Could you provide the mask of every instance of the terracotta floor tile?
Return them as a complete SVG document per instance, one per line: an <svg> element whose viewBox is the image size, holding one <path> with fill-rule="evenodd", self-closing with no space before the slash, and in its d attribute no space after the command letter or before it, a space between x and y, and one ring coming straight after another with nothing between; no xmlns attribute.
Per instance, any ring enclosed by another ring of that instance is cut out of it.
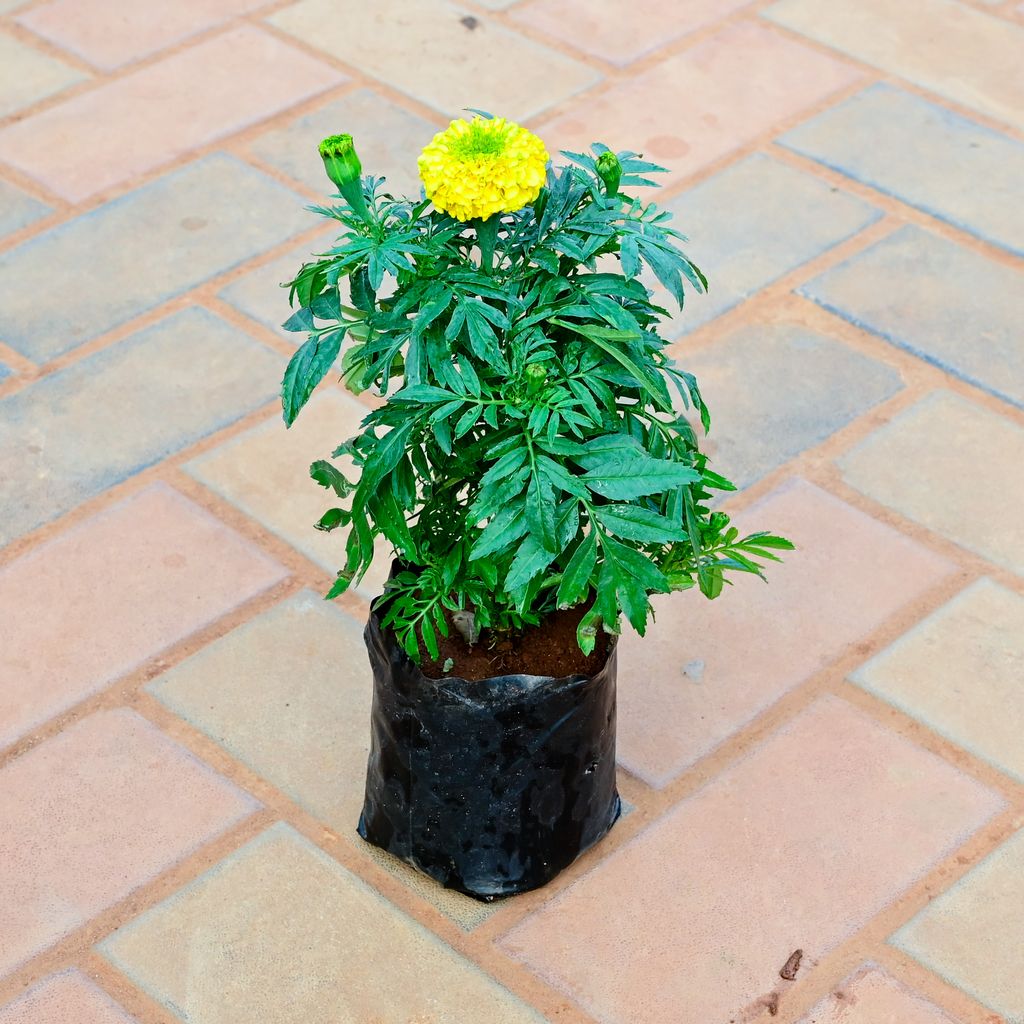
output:
<svg viewBox="0 0 1024 1024"><path fill-rule="evenodd" d="M892 367L862 354L830 337L789 322L766 323L762 320L736 329L710 345L688 354L684 340L671 349L680 366L697 377L703 395L712 411L712 431L702 439L701 448L711 456L713 467L742 489L834 433L901 389L901 375Z"/></svg>
<svg viewBox="0 0 1024 1024"><path fill-rule="evenodd" d="M301 196L240 161L222 154L211 155L39 234L0 255L0 339L34 362L43 363L262 253L315 223ZM62 282L61 302L39 302L37 297L51 288L54 277ZM102 273L84 273L95 261L97 252L102 254ZM238 208L246 209L251 216L239 219Z"/></svg>
<svg viewBox="0 0 1024 1024"><path fill-rule="evenodd" d="M744 530L776 530L795 542L799 550L785 554L785 563L768 568L769 583L743 576L717 600L709 603L696 591L654 599L658 618L642 641L629 631L623 638L619 659L619 758L623 765L652 785L662 786L790 690L884 623L892 614L950 573L952 564L805 481L795 479L752 506L739 519Z"/></svg>
<svg viewBox="0 0 1024 1024"><path fill-rule="evenodd" d="M1024 46L1024 27L952 0L903 0L895 4L887 0L783 0L766 9L764 16L868 64L903 78L948 99L1020 127L1024 126L1024 69L1019 58Z"/></svg>
<svg viewBox="0 0 1024 1024"><path fill-rule="evenodd" d="M0 570L0 613L5 641L0 646L0 748L7 744L283 578L285 571L251 545L166 485L157 484L82 522Z"/></svg>
<svg viewBox="0 0 1024 1024"><path fill-rule="evenodd" d="M120 709L92 714L0 769L0 862L6 868L0 876L0 975L5 974L119 900L253 811L257 804L131 710Z"/></svg>
<svg viewBox="0 0 1024 1024"><path fill-rule="evenodd" d="M264 405L277 394L286 360L203 308L190 307L82 360L38 380L0 402L0 476L7 484L0 492L0 546L57 517L121 481Z"/></svg>
<svg viewBox="0 0 1024 1024"><path fill-rule="evenodd" d="M907 225L800 286L797 291L850 322L1015 405L1024 409L1024 347L1020 343L1019 328L1024 319L1024 272L914 225ZM973 281L951 309L946 301L945 282L952 280Z"/></svg>
<svg viewBox="0 0 1024 1024"><path fill-rule="evenodd" d="M940 759L912 745L836 698L824 698L516 927L500 942L504 949L576 1000L604 1024L709 1024L750 1012L780 986L779 971L796 948L803 949L809 964L852 934L1001 808L1002 800ZM797 987L810 974L797 975Z"/></svg>
<svg viewBox="0 0 1024 1024"><path fill-rule="evenodd" d="M71 201L78 201L160 166L181 155L237 131L346 80L342 73L255 27L244 26L203 41L190 48L104 84L0 131L0 157ZM96 125L103 125L103 145L96 144ZM61 138L61 147L54 146L53 138Z"/></svg>
<svg viewBox="0 0 1024 1024"><path fill-rule="evenodd" d="M538 129L551 151L587 149L596 140L616 150L633 149L670 170L669 175L655 175L663 186L690 174L735 149L780 122L857 80L858 71L757 24L743 23L725 29L596 96L579 100L566 114Z"/></svg>
<svg viewBox="0 0 1024 1024"><path fill-rule="evenodd" d="M135 1018L130 1017L80 971L72 969L45 979L16 1000L0 1008L0 1024L132 1024Z"/></svg>
<svg viewBox="0 0 1024 1024"><path fill-rule="evenodd" d="M1024 144L910 92L887 83L878 83L788 132L779 140L782 144L945 221L1024 256L1024 206L1021 183L1024 178Z"/></svg>
<svg viewBox="0 0 1024 1024"><path fill-rule="evenodd" d="M950 889L939 895L890 940L947 980L1005 1017L1009 1024L1024 1019L1024 973L1021 969L1021 952L1024 942L1024 832L1018 832Z"/></svg>
<svg viewBox="0 0 1024 1024"><path fill-rule="evenodd" d="M337 529L329 533L315 530L314 525L331 505L333 495L309 478L309 466L315 459L329 459L332 451L358 431L361 420L370 411L353 397L335 390L322 390L304 409L291 428L286 430L279 415L193 460L187 467L189 473L252 516L332 574L344 565L346 529ZM380 554L357 590L368 598L380 594L392 564L384 544L380 541ZM336 464L344 469L343 459Z"/></svg>
<svg viewBox="0 0 1024 1024"><path fill-rule="evenodd" d="M617 0L529 0L512 9L513 19L562 41L570 46L618 65L623 66L729 14L747 4L750 0L694 0L681 4L668 0L635 0L627 5Z"/></svg>
<svg viewBox="0 0 1024 1024"><path fill-rule="evenodd" d="M1024 506L1024 431L1010 420L953 392L936 391L909 408L838 460L845 479L856 489L979 554L1020 573L1024 573L1024 534L1019 527L1019 509ZM958 486L960 480L983 480L984 486Z"/></svg>
<svg viewBox="0 0 1024 1024"><path fill-rule="evenodd" d="M951 1017L934 1005L917 996L874 965L867 965L836 987L833 993L819 1003L799 1024L956 1024Z"/></svg>
<svg viewBox="0 0 1024 1024"><path fill-rule="evenodd" d="M180 41L260 6L263 0L149 0L136 4L127 4L120 0L51 0L30 8L17 16L16 20L57 45L78 55L99 68L110 70L154 54Z"/></svg>
<svg viewBox="0 0 1024 1024"><path fill-rule="evenodd" d="M987 578L976 582L850 675L853 680L1024 783L1024 655L1024 598Z"/></svg>
<svg viewBox="0 0 1024 1024"><path fill-rule="evenodd" d="M18 111L83 80L86 76L76 69L5 33L0 31L0 117L5 117Z"/></svg>
<svg viewBox="0 0 1024 1024"><path fill-rule="evenodd" d="M378 0L370 5L359 0L300 0L269 17L270 23L450 117L463 117L465 107L475 107L516 120L523 120L596 83L601 76L590 67L446 0L418 0L414 5L400 0Z"/></svg>
<svg viewBox="0 0 1024 1024"><path fill-rule="evenodd" d="M541 1017L418 924L394 908L367 885L285 825L276 825L174 896L112 935L100 950L135 983L185 1020L211 1024L368 1024L372 1023L543 1024Z"/></svg>

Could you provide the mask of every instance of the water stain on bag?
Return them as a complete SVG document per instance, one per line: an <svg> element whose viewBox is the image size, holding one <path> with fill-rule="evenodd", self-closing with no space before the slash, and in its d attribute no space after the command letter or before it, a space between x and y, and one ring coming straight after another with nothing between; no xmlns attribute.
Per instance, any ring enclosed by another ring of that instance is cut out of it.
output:
<svg viewBox="0 0 1024 1024"><path fill-rule="evenodd" d="M549 881L607 833L622 812L615 777L616 649L612 643L605 665L593 676L504 675L481 680L427 678L381 625L375 608L364 631L374 682L365 802L358 826L360 836L450 888L484 901L536 889Z"/></svg>

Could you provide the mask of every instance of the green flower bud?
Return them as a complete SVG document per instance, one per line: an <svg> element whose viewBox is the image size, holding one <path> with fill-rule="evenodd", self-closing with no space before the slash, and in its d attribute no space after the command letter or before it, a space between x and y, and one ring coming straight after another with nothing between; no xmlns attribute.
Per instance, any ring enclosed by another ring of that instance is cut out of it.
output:
<svg viewBox="0 0 1024 1024"><path fill-rule="evenodd" d="M319 143L319 153L323 160L327 175L340 191L347 185L360 180L362 168L350 134L328 136Z"/></svg>
<svg viewBox="0 0 1024 1024"><path fill-rule="evenodd" d="M527 393L532 396L537 394L543 387L547 379L547 371L541 364L530 364L525 367L525 373L527 388Z"/></svg>
<svg viewBox="0 0 1024 1024"><path fill-rule="evenodd" d="M607 196L613 196L617 194L622 173L622 168L617 156L612 151L605 151L598 156L596 163L597 172L605 186Z"/></svg>

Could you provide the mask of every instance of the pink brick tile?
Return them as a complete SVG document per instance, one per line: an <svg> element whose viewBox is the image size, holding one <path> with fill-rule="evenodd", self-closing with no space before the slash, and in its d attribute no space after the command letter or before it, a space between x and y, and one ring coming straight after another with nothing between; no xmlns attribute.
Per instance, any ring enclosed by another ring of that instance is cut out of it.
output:
<svg viewBox="0 0 1024 1024"><path fill-rule="evenodd" d="M16 1000L0 1008L0 1024L130 1024L135 1019L130 1017L80 971L73 969L45 979Z"/></svg>
<svg viewBox="0 0 1024 1024"><path fill-rule="evenodd" d="M917 748L837 698L824 698L512 930L501 942L505 950L572 997L604 1024L718 1024L750 1011L780 987L779 970L795 949L803 949L808 966L795 982L798 987L821 956L856 931L1001 808L1000 798L934 755Z"/></svg>
<svg viewBox="0 0 1024 1024"><path fill-rule="evenodd" d="M653 786L663 785L783 695L882 624L889 616L952 571L951 563L809 483L795 479L757 503L737 520L740 528L773 530L791 538L799 549L769 569L767 585L753 577L740 578L716 601L708 602L695 592L656 599L658 619L643 640L627 632L619 654L619 761Z"/></svg>
<svg viewBox="0 0 1024 1024"><path fill-rule="evenodd" d="M582 99L563 116L539 129L551 151L587 149L592 141L602 141L615 150L633 149L668 168L671 174L657 176L663 185L687 175L745 143L785 119L858 79L859 74L835 60L760 25L746 23L727 28L599 96Z"/></svg>
<svg viewBox="0 0 1024 1024"><path fill-rule="evenodd" d="M5 974L137 888L252 811L256 803L128 708L95 713L10 763L0 773L0 929L0 975Z"/></svg>
<svg viewBox="0 0 1024 1024"><path fill-rule="evenodd" d="M167 485L157 484L105 510L0 570L0 620L4 637L0 650L0 748L283 578L286 570Z"/></svg>
<svg viewBox="0 0 1024 1024"><path fill-rule="evenodd" d="M155 168L188 151L235 132L343 81L346 76L256 27L244 25L83 94L0 131L0 157L74 202Z"/></svg>
<svg viewBox="0 0 1024 1024"><path fill-rule="evenodd" d="M800 1024L956 1024L954 1020L937 1007L914 994L874 965L867 965L846 980L802 1018Z"/></svg>
<svg viewBox="0 0 1024 1024"><path fill-rule="evenodd" d="M689 0L684 5L670 0L634 0L627 4L617 0L530 0L512 9L512 18L546 33L586 52L622 66L746 5L751 0Z"/></svg>
<svg viewBox="0 0 1024 1024"><path fill-rule="evenodd" d="M126 3L122 0L52 0L18 15L16 20L57 45L75 53L98 67L109 70L151 55L184 39L259 7L264 0L149 0L143 3Z"/></svg>

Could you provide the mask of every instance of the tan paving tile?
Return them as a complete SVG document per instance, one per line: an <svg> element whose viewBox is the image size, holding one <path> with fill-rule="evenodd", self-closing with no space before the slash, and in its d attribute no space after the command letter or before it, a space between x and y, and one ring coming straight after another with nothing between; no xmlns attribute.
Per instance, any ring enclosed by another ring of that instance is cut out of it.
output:
<svg viewBox="0 0 1024 1024"><path fill-rule="evenodd" d="M1024 781L1024 648L1024 598L987 578L977 582L927 618L899 640L850 675L853 680L999 768Z"/></svg>
<svg viewBox="0 0 1024 1024"><path fill-rule="evenodd" d="M372 5L359 0L301 0L269 17L272 24L451 117L462 116L465 107L473 107L518 120L531 117L598 81L600 76L591 68L445 0L418 0L414 5L400 0L377 0Z"/></svg>
<svg viewBox="0 0 1024 1024"><path fill-rule="evenodd" d="M160 177L135 190L40 233L0 255L0 339L36 363L44 363L262 253L317 223L301 196L236 158L217 152ZM54 279L61 281L61 302L39 302L36 296L51 291ZM102 273L82 273L97 262L97 254L102 254Z"/></svg>
<svg viewBox="0 0 1024 1024"><path fill-rule="evenodd" d="M738 517L741 530L771 529L791 538L799 549L785 554L785 563L769 567L767 585L754 577L740 577L717 601L709 602L695 592L654 599L658 618L642 641L629 631L622 639L619 657L619 761L650 784L660 787L789 691L883 624L888 617L950 573L951 563L801 479L787 483Z"/></svg>
<svg viewBox="0 0 1024 1024"><path fill-rule="evenodd" d="M490 915L492 907L447 889L359 839L355 830L362 807L368 751L372 681L362 636L363 624L308 590L293 597L213 643L157 679L148 687L159 700L197 727L319 819L352 842L464 928L471 928Z"/></svg>
<svg viewBox="0 0 1024 1024"><path fill-rule="evenodd" d="M149 0L143 3L127 4L120 0L51 0L30 8L15 17L18 22L59 46L74 53L100 68L110 70L151 55L187 38L260 6L263 0Z"/></svg>
<svg viewBox="0 0 1024 1024"><path fill-rule="evenodd" d="M1024 47L1024 28L953 0L905 0L897 4L886 0L831 0L827 4L814 0L782 0L767 9L763 15L864 62L904 78L953 101L1015 125L1024 127L1024 63L1019 59Z"/></svg>
<svg viewBox="0 0 1024 1024"><path fill-rule="evenodd" d="M457 1022L463 1024L542 1024L538 1015L286 825L276 825L193 883L102 943L101 951L137 984L182 1019L207 1024L253 1024L256 1020L283 1024L368 1024L372 1022Z"/></svg>
<svg viewBox="0 0 1024 1024"><path fill-rule="evenodd" d="M186 471L270 529L329 572L334 573L345 564L345 528L326 533L314 529L314 525L328 508L337 503L334 494L309 479L309 464L318 459L330 459L331 452L344 441L355 435L368 409L353 398L336 390L324 390L310 401L291 428L287 429L278 415L188 463ZM380 594L392 563L382 542L375 564L357 589L368 598ZM335 462L344 471L345 459Z"/></svg>
<svg viewBox="0 0 1024 1024"><path fill-rule="evenodd" d="M0 1024L130 1024L135 1019L130 1017L78 970L72 969L45 979L16 1000L0 1008Z"/></svg>
<svg viewBox="0 0 1024 1024"><path fill-rule="evenodd" d="M681 4L668 0L637 0L626 5L619 0L529 0L512 9L512 18L543 32L589 54L623 66L745 6L751 0L694 0Z"/></svg>
<svg viewBox="0 0 1024 1024"><path fill-rule="evenodd" d="M82 522L0 570L0 613L5 638L0 649L0 748L285 577L285 571L250 544L166 485L157 484Z"/></svg>
<svg viewBox="0 0 1024 1024"><path fill-rule="evenodd" d="M33 104L82 80L86 77L82 72L42 52L4 32L0 32L0 118Z"/></svg>
<svg viewBox="0 0 1024 1024"><path fill-rule="evenodd" d="M1003 806L1001 799L939 758L912 745L837 698L822 699L515 928L500 942L504 949L571 996L604 1024L706 1024L767 1010L763 1000L780 985L779 970L797 947L813 962L848 937Z"/></svg>
<svg viewBox="0 0 1024 1024"><path fill-rule="evenodd" d="M183 309L119 342L38 380L0 402L0 478L6 482L0 493L0 546L53 519L133 475L266 404L276 394L285 363L280 356L206 310L195 306Z"/></svg>
<svg viewBox="0 0 1024 1024"><path fill-rule="evenodd" d="M940 390L921 400L837 461L847 481L860 491L967 548L1019 573L1024 573L1024 531L1020 530L1019 511L1024 505L1024 431L1007 419L958 395Z"/></svg>
<svg viewBox="0 0 1024 1024"><path fill-rule="evenodd" d="M256 802L219 776L133 711L119 709L95 713L8 764L0 773L0 904L3 908L0 976L44 949L250 813Z"/></svg>
<svg viewBox="0 0 1024 1024"><path fill-rule="evenodd" d="M955 1024L952 1018L937 1007L914 994L874 965L867 965L840 985L802 1020L799 1024Z"/></svg>
<svg viewBox="0 0 1024 1024"><path fill-rule="evenodd" d="M716 468L739 487L745 487L831 435L901 389L900 374L893 368L851 349L834 338L789 322L766 323L765 319L737 328L710 345L688 354L684 341L677 346L679 364L696 376L713 415L711 431L701 449L709 453Z"/></svg>
<svg viewBox="0 0 1024 1024"><path fill-rule="evenodd" d="M248 149L255 155L325 197L335 191L327 177L317 148L320 139L343 131L352 135L358 150L364 173L388 179L383 189L396 195L415 197L420 194L421 184L418 174L417 159L420 152L438 130L438 126L389 101L371 89L360 89L298 118L284 126L271 129L254 140Z"/></svg>
<svg viewBox="0 0 1024 1024"><path fill-rule="evenodd" d="M1021 952L1024 943L1024 832L1018 832L949 890L937 897L892 938L894 943L950 982L964 990L1011 1022L1024 1018L1024 974L1021 970Z"/></svg>
<svg viewBox="0 0 1024 1024"><path fill-rule="evenodd" d="M552 153L559 149L584 150L597 140L617 150L631 149L668 168L671 174L655 176L664 185L680 179L746 143L775 124L815 104L833 92L857 80L858 72L820 53L757 24L743 23L723 30L595 97L578 100L565 114L539 130Z"/></svg>
<svg viewBox="0 0 1024 1024"><path fill-rule="evenodd" d="M0 157L71 201L77 201L166 163L175 157L246 127L345 80L342 73L255 27L243 25L82 94L0 131ZM101 140L97 139L97 125L103 125Z"/></svg>

